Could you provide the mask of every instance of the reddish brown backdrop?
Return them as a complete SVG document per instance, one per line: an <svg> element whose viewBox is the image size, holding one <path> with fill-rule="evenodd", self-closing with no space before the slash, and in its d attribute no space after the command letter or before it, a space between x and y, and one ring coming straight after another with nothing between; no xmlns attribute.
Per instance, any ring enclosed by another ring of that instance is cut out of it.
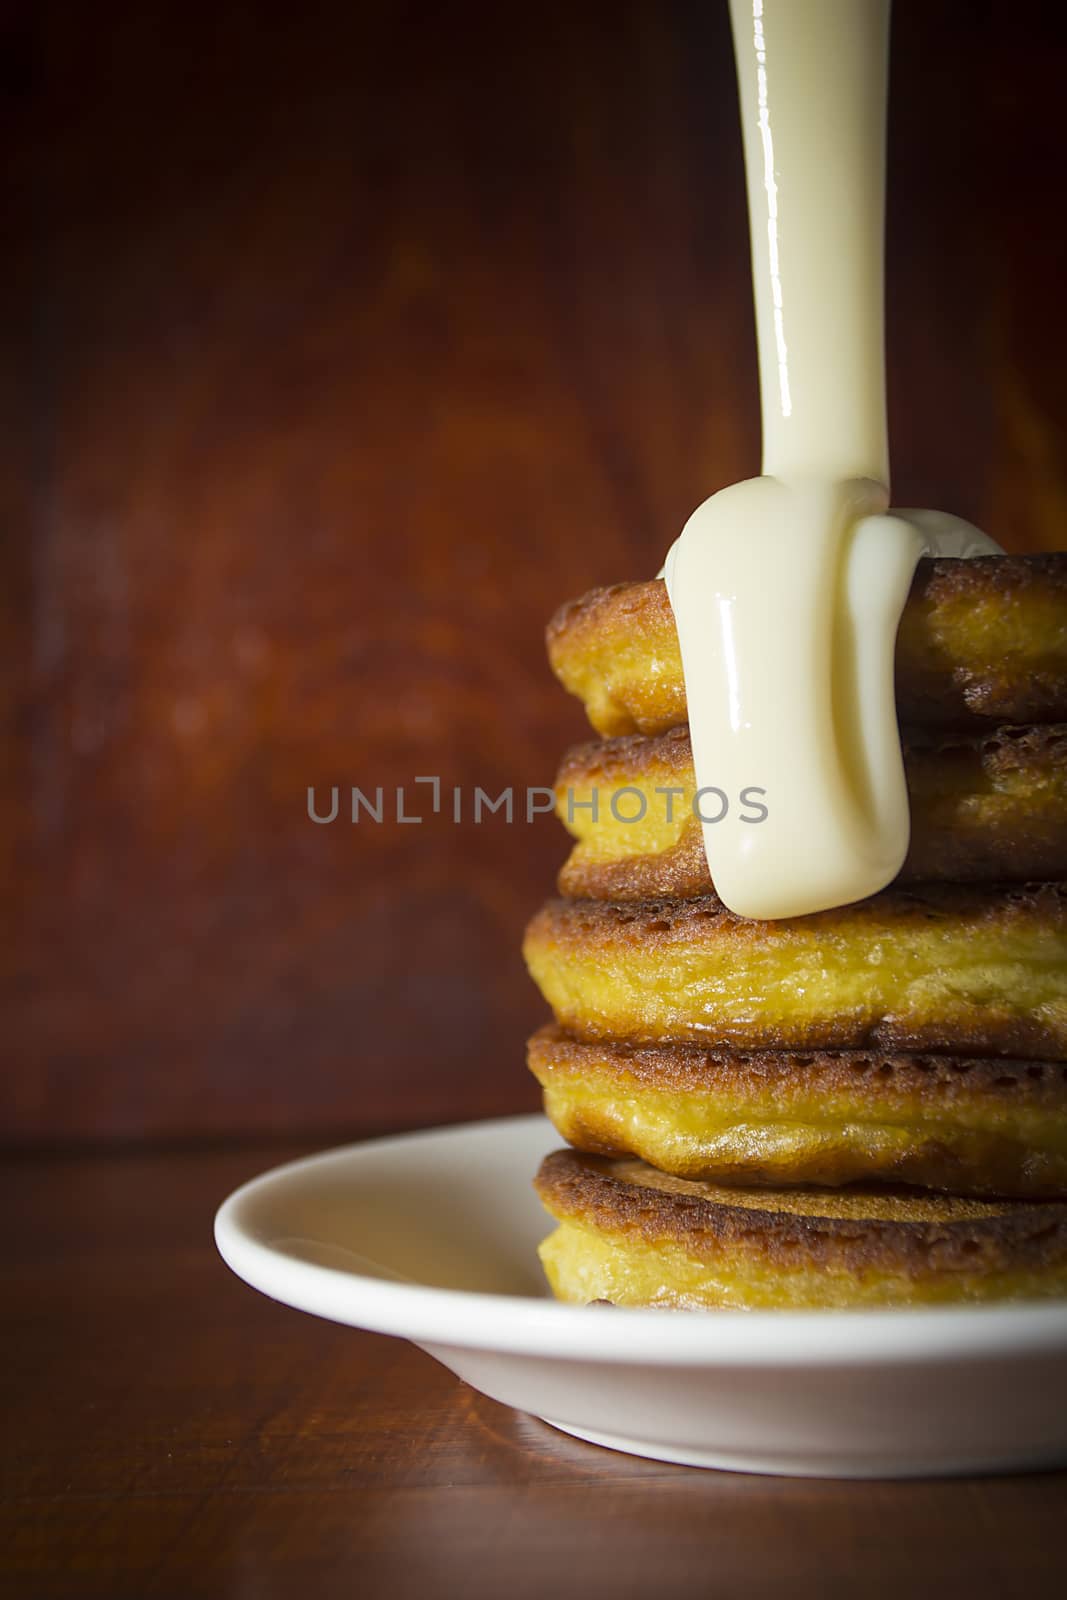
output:
<svg viewBox="0 0 1067 1600"><path fill-rule="evenodd" d="M541 626L557 603L594 583L650 574L695 501L758 465L757 413L741 164L725 5L137 5L106 2L6 11L2 82L8 179L4 471L5 803L6 1010L2 1124L16 1141L395 1126L531 1106L521 1043L542 1012L517 955L523 921L548 888L564 847L557 825L313 826L304 811L307 785L400 785L423 773L489 789L549 782L560 749L584 729L544 666ZM1064 41L1051 5L1013 34L1014 3L900 3L895 18L889 261L891 403L896 500L961 511L1020 551L1065 544L1062 201Z"/></svg>

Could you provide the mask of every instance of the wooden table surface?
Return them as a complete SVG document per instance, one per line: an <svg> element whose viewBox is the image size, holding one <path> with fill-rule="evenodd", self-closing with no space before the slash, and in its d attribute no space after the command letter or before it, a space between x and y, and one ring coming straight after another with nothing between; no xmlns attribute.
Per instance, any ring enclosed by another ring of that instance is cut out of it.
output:
<svg viewBox="0 0 1067 1600"><path fill-rule="evenodd" d="M154 1597L437 1596L444 1597L690 1595L901 1597L1038 1597L1063 1593L1067 1473L976 1480L850 1484L719 1474L632 1459L582 1444L482 1397L410 1345L314 1320L260 1297L229 1274L213 1251L213 1209L234 1185L297 1151L274 1145L175 1153L85 1154L10 1161L0 1171L8 1311L0 1338L0 1404L4 1418L6 1488L0 1580L12 1596Z"/></svg>

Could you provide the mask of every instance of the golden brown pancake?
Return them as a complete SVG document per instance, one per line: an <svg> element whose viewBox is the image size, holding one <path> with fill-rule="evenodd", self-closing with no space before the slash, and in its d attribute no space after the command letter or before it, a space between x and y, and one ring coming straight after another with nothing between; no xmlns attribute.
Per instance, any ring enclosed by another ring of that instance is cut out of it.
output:
<svg viewBox="0 0 1067 1600"><path fill-rule="evenodd" d="M1053 1202L987 1201L868 1186L831 1190L734 1189L669 1176L633 1159L612 1160L565 1149L546 1157L536 1178L537 1194L559 1225L539 1249L554 1295L575 1304L607 1299L617 1305L693 1308L798 1309L933 1305L1067 1296L1067 1204Z"/></svg>
<svg viewBox="0 0 1067 1600"><path fill-rule="evenodd" d="M898 883L1067 880L1067 723L1002 728L977 736L911 734L904 746L911 811L911 844ZM695 785L688 729L682 726L655 738L632 736L583 744L566 753L556 780L557 814L578 841L559 875L558 886L562 895L620 900L707 895L713 892L699 823L692 808Z"/></svg>
<svg viewBox="0 0 1067 1600"><path fill-rule="evenodd" d="M1067 720L1067 554L924 560L919 564L896 640L896 692L899 717L903 725L950 727L982 722L1033 723ZM547 628L550 663L565 687L583 701L591 723L600 734L660 733L687 721L685 690L674 619L662 579L596 589L560 608Z"/></svg>
<svg viewBox="0 0 1067 1600"><path fill-rule="evenodd" d="M1008 1059L849 1051L727 1051L687 1044L648 1046L573 1040L556 1025L546 1025L528 1043L528 1064L544 1090L544 1108L563 1138L581 1150L607 1156L634 1155L675 1176L746 1186L811 1184L830 1187L862 1181L897 1182L962 1194L1025 1198L1067 1198L1067 1064Z"/></svg>
<svg viewBox="0 0 1067 1600"><path fill-rule="evenodd" d="M871 1048L1058 1059L1067 1057L1067 892L1062 885L1033 885L1018 889L929 886L921 890L889 890L852 906L776 922L740 918L711 898L638 902L549 901L529 924L523 949L531 973L562 1027L580 1039L702 1043L744 1049Z"/></svg>

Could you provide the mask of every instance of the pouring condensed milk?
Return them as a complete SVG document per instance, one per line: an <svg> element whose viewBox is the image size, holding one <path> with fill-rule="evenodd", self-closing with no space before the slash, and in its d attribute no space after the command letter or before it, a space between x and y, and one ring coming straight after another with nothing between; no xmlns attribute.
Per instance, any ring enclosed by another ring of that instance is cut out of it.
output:
<svg viewBox="0 0 1067 1600"><path fill-rule="evenodd" d="M883 255L889 0L730 0L745 151L762 412L762 476L723 489L697 508L667 555L664 574L680 642L697 787L763 788L768 815L756 824L738 812L702 824L704 847L717 892L727 906L743 916L774 920L858 901L886 886L900 871L909 843L909 810L894 700L893 663L896 633L917 562L924 554L966 556L998 552L1000 547L966 522L940 512L890 511L884 364Z"/></svg>

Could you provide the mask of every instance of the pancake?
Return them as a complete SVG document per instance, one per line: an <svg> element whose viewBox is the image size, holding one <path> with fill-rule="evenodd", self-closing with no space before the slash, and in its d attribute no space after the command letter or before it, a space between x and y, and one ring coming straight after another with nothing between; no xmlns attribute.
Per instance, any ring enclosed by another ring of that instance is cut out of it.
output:
<svg viewBox="0 0 1067 1600"><path fill-rule="evenodd" d="M1067 1205L1054 1202L988 1201L865 1186L842 1190L734 1189L667 1176L634 1159L612 1160L567 1150L546 1157L534 1182L541 1200L560 1225L540 1246L540 1256L555 1296L575 1304L607 1299L617 1305L687 1308L804 1309L937 1305L1067 1296Z"/></svg>
<svg viewBox="0 0 1067 1600"><path fill-rule="evenodd" d="M564 1028L580 1039L707 1043L744 1049L872 1048L1057 1059L1067 1057L1067 889L1058 884L984 890L952 886L889 890L849 907L776 922L741 919L711 898L633 902L549 901L527 927L524 952L532 976Z"/></svg>
<svg viewBox="0 0 1067 1600"><path fill-rule="evenodd" d="M951 727L983 722L1034 723L1067 720L1067 553L920 561L897 636L896 691L899 717L903 725ZM582 700L592 725L600 734L660 733L687 721L685 690L675 624L663 580L599 588L560 608L547 628L550 664L566 688Z"/></svg>
<svg viewBox="0 0 1067 1600"><path fill-rule="evenodd" d="M1025 1198L1067 1198L1067 1065L1009 1059L847 1051L726 1051L692 1045L641 1046L578 1042L550 1024L529 1039L527 1064L543 1088L545 1110L564 1139L581 1150L607 1156L634 1155L675 1176L734 1185L841 1185L861 1181L896 1182L961 1194Z"/></svg>
<svg viewBox="0 0 1067 1600"><path fill-rule="evenodd" d="M973 736L912 734L904 744L911 812L911 844L898 883L1067 880L1067 723L1007 728ZM620 900L707 895L713 892L699 824L692 807L695 784L688 730L682 727L655 738L632 736L580 745L566 753L556 780L557 814L578 841L561 871L557 885L563 895Z"/></svg>

